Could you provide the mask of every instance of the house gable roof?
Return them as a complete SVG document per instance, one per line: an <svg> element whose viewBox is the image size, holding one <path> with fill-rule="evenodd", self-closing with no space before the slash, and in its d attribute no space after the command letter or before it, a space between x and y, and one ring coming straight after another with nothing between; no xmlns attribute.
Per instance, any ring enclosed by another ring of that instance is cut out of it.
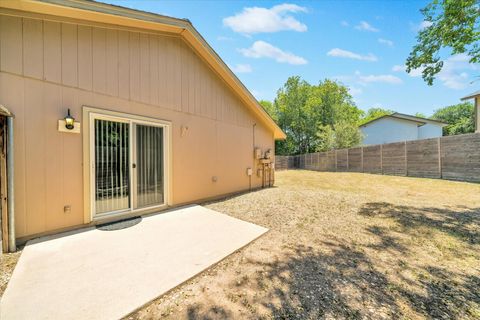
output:
<svg viewBox="0 0 480 320"><path fill-rule="evenodd" d="M360 127L364 127L368 125L381 119L387 118L400 119L405 121L409 121L415 123L419 126L422 126L428 123L436 124L441 126L443 127L449 124L436 120L432 119L428 119L420 117L404 114L395 112L395 113L385 115L369 121L361 125L360 126Z"/></svg>
<svg viewBox="0 0 480 320"><path fill-rule="evenodd" d="M1 0L0 7L7 10L17 10L35 13L107 24L158 31L179 36L195 50L198 55L206 61L219 76L239 97L250 110L273 131L275 139L285 139L286 135L236 76L187 19L180 19L98 2L86 0Z"/></svg>
<svg viewBox="0 0 480 320"><path fill-rule="evenodd" d="M467 100L475 98L480 96L480 90L476 91L460 99L463 100Z"/></svg>

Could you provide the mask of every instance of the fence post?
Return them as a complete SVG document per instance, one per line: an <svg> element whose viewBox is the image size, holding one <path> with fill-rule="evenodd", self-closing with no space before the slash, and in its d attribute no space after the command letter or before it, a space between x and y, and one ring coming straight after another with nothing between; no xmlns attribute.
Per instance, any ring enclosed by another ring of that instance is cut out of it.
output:
<svg viewBox="0 0 480 320"><path fill-rule="evenodd" d="M347 172L349 172L349 149L347 149Z"/></svg>
<svg viewBox="0 0 480 320"><path fill-rule="evenodd" d="M383 145L380 145L380 158L381 172L382 176L384 174L383 167Z"/></svg>
<svg viewBox="0 0 480 320"><path fill-rule="evenodd" d="M405 139L404 146L404 150L405 166L405 176L408 176L408 166L407 149L407 142Z"/></svg>
<svg viewBox="0 0 480 320"><path fill-rule="evenodd" d="M364 172L364 148L362 145L361 150L361 168L363 174Z"/></svg>
<svg viewBox="0 0 480 320"><path fill-rule="evenodd" d="M439 175L440 179L442 179L443 173L442 174L442 169L441 152L441 138L439 137L437 141L438 141L438 161L439 171Z"/></svg>
<svg viewBox="0 0 480 320"><path fill-rule="evenodd" d="M335 148L334 152L335 150L335 171L337 172L338 171L337 156L337 151Z"/></svg>

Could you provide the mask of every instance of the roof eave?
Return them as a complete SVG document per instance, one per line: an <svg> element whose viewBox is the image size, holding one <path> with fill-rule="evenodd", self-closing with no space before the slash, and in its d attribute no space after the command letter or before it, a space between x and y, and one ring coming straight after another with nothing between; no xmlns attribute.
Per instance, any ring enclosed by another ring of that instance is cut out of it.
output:
<svg viewBox="0 0 480 320"><path fill-rule="evenodd" d="M462 101L473 99L477 97L480 97L480 92L479 92L472 94L465 97L462 97L461 100Z"/></svg>
<svg viewBox="0 0 480 320"><path fill-rule="evenodd" d="M254 114L258 117L273 131L275 140L281 140L286 138L286 134L282 130L261 106L248 90L208 44L193 26L189 20L169 17L122 7L92 1L72 0L20 0L1 0L0 8L30 12L67 18L85 20L98 23L110 24L158 31L178 35L193 47L201 57L205 59L227 84L235 91Z"/></svg>

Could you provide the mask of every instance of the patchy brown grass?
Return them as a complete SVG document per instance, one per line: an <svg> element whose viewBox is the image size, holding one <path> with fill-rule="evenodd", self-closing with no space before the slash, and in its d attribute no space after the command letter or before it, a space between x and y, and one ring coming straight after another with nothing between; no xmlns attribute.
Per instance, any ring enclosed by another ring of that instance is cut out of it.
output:
<svg viewBox="0 0 480 320"><path fill-rule="evenodd" d="M149 304L126 319L227 319L363 319L480 319L480 185L439 180L421 179L348 173L324 173L308 171L277 172L277 187L245 194L206 204L209 208L270 228L269 232L251 244L195 278ZM2 256L0 292L5 285L17 255Z"/></svg>
<svg viewBox="0 0 480 320"><path fill-rule="evenodd" d="M437 180L345 173L325 173L306 171L277 172L277 187L246 194L207 204L209 208L270 228L270 232L209 270L131 315L128 319L219 319L232 318L255 319L340 319L383 318L406 319L443 318L480 319L480 185Z"/></svg>

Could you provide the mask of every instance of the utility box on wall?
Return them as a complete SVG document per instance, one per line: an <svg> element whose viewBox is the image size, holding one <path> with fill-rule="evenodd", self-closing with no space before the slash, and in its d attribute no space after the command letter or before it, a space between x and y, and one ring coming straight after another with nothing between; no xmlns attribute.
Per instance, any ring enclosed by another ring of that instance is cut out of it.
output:
<svg viewBox="0 0 480 320"><path fill-rule="evenodd" d="M261 159L262 157L262 153L260 148L255 148L254 151L254 158L257 159Z"/></svg>

